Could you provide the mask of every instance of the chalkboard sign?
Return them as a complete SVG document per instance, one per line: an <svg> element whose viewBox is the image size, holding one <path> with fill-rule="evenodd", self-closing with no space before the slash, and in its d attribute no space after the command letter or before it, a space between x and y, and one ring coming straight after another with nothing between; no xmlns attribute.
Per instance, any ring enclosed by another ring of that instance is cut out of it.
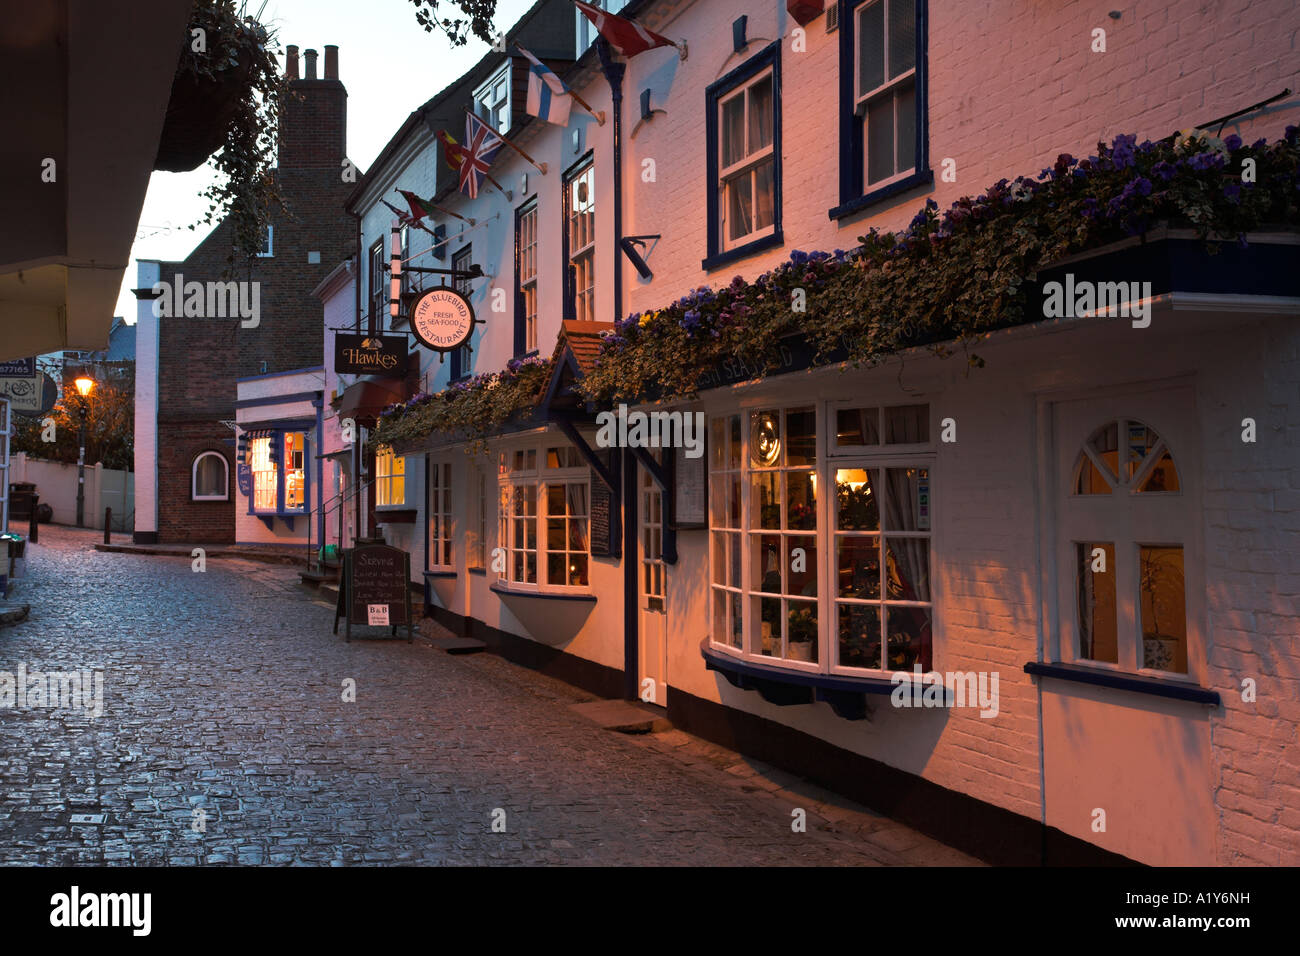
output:
<svg viewBox="0 0 1300 956"><path fill-rule="evenodd" d="M612 517L615 505L611 491L593 468L590 475L590 517L589 539L591 555L597 557L619 556L621 550L613 535ZM596 452L608 471L612 473L612 455L607 450Z"/></svg>
<svg viewBox="0 0 1300 956"><path fill-rule="evenodd" d="M413 640L413 617L410 604L410 555L403 550L382 544L365 544L343 551L342 577L333 631L337 635L339 618L346 620L346 639L350 641L352 625L390 627L394 636L398 625L406 625L409 642Z"/></svg>

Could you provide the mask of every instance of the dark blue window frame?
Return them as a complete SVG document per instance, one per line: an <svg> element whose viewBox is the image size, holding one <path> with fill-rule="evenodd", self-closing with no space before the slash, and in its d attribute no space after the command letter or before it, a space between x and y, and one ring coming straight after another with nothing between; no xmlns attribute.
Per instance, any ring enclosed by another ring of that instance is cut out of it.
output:
<svg viewBox="0 0 1300 956"><path fill-rule="evenodd" d="M706 89L706 192L707 214L707 254L701 264L705 270L715 269L768 248L783 245L782 216L782 121L780 41L772 43ZM731 249L722 251L719 210L718 123L718 104L722 97L770 66L773 77L773 152L774 162L773 233Z"/></svg>
<svg viewBox="0 0 1300 956"><path fill-rule="evenodd" d="M561 250L563 275L562 296L562 319L576 318L576 283L574 271L570 262L570 184L594 165L594 150L589 150L586 154L566 170L562 178L562 220L561 224L562 242Z"/></svg>
<svg viewBox="0 0 1300 956"><path fill-rule="evenodd" d="M526 345L526 313L523 290L521 282L521 259L520 228L523 217L528 213L538 210L538 199L535 193L516 208L514 223L514 327L513 350L515 357L523 357L528 351ZM541 237L535 233L535 243ZM535 277L534 281L539 283L539 277ZM540 225L540 215L536 222Z"/></svg>
<svg viewBox="0 0 1300 956"><path fill-rule="evenodd" d="M915 91L918 114L916 126L916 170L909 176L869 191L865 187L864 118L855 113L857 10L871 0L837 0L839 5L840 165L840 204L828 211L830 219L838 219L852 215L876 203L916 188L933 184L933 172L930 167L928 133L928 0L914 0L916 9L916 60Z"/></svg>
<svg viewBox="0 0 1300 956"><path fill-rule="evenodd" d="M271 428L252 429L259 433L258 437L269 437L277 466L277 503L274 511L258 510L254 508L255 494L249 494L247 514L261 517L280 517L288 519L309 513L311 484L310 451L312 444L312 432L316 422L307 419L278 424ZM284 434L300 432L304 435L303 456L303 466L304 484L302 494L304 504L302 508L286 509L285 504L286 477L287 463L284 456Z"/></svg>
<svg viewBox="0 0 1300 956"><path fill-rule="evenodd" d="M456 381L467 375L467 371L462 369L461 347L452 350L450 354L450 366L449 375L450 381ZM467 267L472 261L472 244L466 244L451 257L451 269L457 269ZM468 298L472 291L471 284L472 280L455 278L451 281L453 288ZM462 262L462 257L468 261Z"/></svg>

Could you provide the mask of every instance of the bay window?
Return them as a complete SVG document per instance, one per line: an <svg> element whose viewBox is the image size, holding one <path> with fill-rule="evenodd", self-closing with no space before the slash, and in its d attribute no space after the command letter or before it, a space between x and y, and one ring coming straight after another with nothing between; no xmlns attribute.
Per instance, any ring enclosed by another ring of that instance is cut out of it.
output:
<svg viewBox="0 0 1300 956"><path fill-rule="evenodd" d="M710 429L710 538L712 642L745 656L798 669L849 674L930 668L932 603L930 583L931 473L928 406L865 407L810 404L759 408L713 418ZM818 435L822 415L832 427L825 437Z"/></svg>
<svg viewBox="0 0 1300 956"><path fill-rule="evenodd" d="M589 587L589 504L590 474L575 448L553 444L540 447L515 448L499 453L499 483L498 546L505 550L504 568L497 566L501 585L522 590L585 589Z"/></svg>

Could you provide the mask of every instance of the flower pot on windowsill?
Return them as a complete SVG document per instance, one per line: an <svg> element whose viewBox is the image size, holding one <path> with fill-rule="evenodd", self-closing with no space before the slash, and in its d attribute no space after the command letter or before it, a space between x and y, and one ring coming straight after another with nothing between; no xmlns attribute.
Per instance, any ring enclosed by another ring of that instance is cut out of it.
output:
<svg viewBox="0 0 1300 956"><path fill-rule="evenodd" d="M1145 633L1143 643L1143 667L1147 669L1162 670L1168 671L1173 669L1178 639L1170 636L1157 633Z"/></svg>
<svg viewBox="0 0 1300 956"><path fill-rule="evenodd" d="M789 659L810 662L813 660L813 641L790 641L788 646L789 650Z"/></svg>

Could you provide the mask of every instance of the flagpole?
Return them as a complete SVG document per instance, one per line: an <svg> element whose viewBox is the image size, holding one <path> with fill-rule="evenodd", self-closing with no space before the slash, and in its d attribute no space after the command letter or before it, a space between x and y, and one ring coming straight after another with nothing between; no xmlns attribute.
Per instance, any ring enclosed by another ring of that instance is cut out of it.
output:
<svg viewBox="0 0 1300 956"><path fill-rule="evenodd" d="M545 163L538 163L524 151L504 136L497 134L499 139L504 145L508 146L541 172L545 176L547 172L547 167ZM486 123L482 118L474 114L466 107L465 112L480 122Z"/></svg>
<svg viewBox="0 0 1300 956"><path fill-rule="evenodd" d="M442 256L434 250L444 247L449 243L473 231L481 226L500 218L499 212L487 219L478 221L455 234L447 237L437 242L432 246L420 252L413 254L403 261L408 262L428 253L432 252L438 259Z"/></svg>
<svg viewBox="0 0 1300 956"><path fill-rule="evenodd" d="M605 115L604 111L595 111L574 89L569 89L568 94L592 116L596 119L598 126L603 126L605 122Z"/></svg>
<svg viewBox="0 0 1300 956"><path fill-rule="evenodd" d="M473 225L473 220L425 200L421 199L420 201L422 205L426 205L431 209L435 210L445 215L450 216ZM393 190L400 195L402 190L396 188Z"/></svg>

